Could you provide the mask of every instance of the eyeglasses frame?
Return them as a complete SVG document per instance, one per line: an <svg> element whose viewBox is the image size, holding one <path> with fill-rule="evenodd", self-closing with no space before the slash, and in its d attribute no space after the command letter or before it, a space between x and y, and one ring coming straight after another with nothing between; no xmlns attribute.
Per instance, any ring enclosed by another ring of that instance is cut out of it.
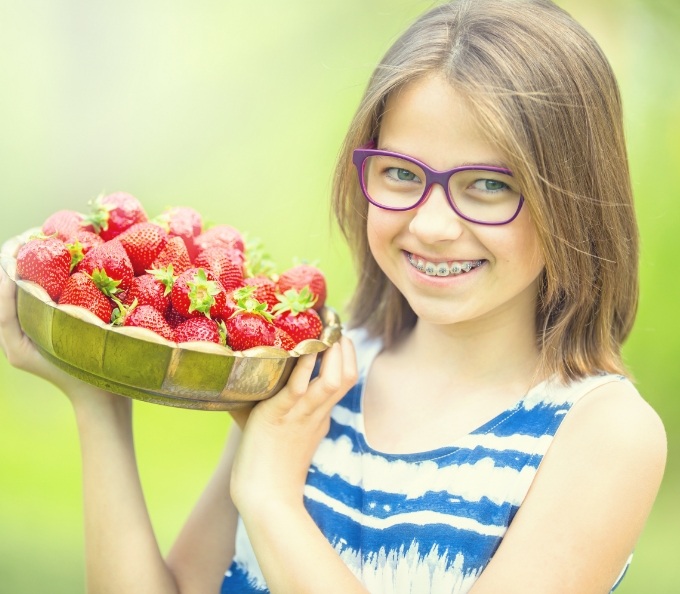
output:
<svg viewBox="0 0 680 594"><path fill-rule="evenodd" d="M505 225L511 222L518 216L524 202L523 194L520 195L516 211L511 218L500 222L491 222L481 221L467 216L460 212L450 193L449 186L450 179L456 172L473 170L486 171L512 176L512 172L506 168L487 165L465 165L442 171L436 170L415 158L408 155L385 150L375 149L375 143L371 142L354 150L352 160L358 175L361 188L366 199L372 204L381 209L401 212L415 209L425 202L431 193L434 184L438 184L443 188L449 204L456 214L465 220L477 224L495 226ZM373 156L385 156L399 158L415 164L425 172L425 188L421 197L415 204L407 207L387 207L376 202L370 197L365 184L364 171L367 158Z"/></svg>

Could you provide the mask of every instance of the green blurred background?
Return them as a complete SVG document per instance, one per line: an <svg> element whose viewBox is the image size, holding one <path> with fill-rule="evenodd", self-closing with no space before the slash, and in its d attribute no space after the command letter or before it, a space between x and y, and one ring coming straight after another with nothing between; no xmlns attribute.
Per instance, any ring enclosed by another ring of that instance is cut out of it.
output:
<svg viewBox="0 0 680 594"><path fill-rule="evenodd" d="M318 260L329 276L330 302L341 311L355 281L347 250L328 220L328 197L333 164L343 134L374 64L399 32L432 2L409 0L344 0L340 2L239 2L164 0L101 2L30 0L2 0L0 7L0 238L5 239L39 223L59 208L85 209L87 201L103 191L126 190L138 196L152 216L168 205L192 205L211 221L229 223L264 240L281 267L298 257ZM664 418L669 438L669 465L661 492L620 593L667 594L680 591L680 573L677 561L680 514L678 510L680 406L675 390L680 386L677 304L680 284L677 274L679 203L673 175L680 164L680 78L678 72L680 17L677 0L560 0L600 41L619 77L625 102L627 131L643 241L642 297L638 324L625 352L641 392ZM0 360L0 591L15 594L84 592L79 450L68 401L43 382L13 369ZM137 403L135 419L140 470L160 542L166 550L212 470L229 426L228 414L190 411Z"/></svg>

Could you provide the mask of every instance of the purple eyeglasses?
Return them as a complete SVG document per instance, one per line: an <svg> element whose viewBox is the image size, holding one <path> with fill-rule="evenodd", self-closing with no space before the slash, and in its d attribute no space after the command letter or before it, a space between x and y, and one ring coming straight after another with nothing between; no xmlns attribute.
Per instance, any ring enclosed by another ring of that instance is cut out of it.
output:
<svg viewBox="0 0 680 594"><path fill-rule="evenodd" d="M362 190L367 200L379 208L394 211L406 211L420 206L428 197L435 183L442 186L451 207L461 218L474 223L486 225L504 225L515 219L522 208L523 197L514 184L511 171L505 168L485 165L465 165L445 171L439 171L412 157L398 153L375 149L372 142L353 151L353 162L357 170Z"/></svg>

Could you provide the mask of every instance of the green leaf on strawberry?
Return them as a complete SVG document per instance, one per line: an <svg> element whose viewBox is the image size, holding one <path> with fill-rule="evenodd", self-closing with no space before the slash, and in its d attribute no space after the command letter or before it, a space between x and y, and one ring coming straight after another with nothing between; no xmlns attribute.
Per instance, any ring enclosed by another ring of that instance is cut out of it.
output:
<svg viewBox="0 0 680 594"><path fill-rule="evenodd" d="M165 288L164 295L168 295L170 294L175 281L177 277L174 273L174 268L172 262L163 268L152 268L145 271L154 276Z"/></svg>
<svg viewBox="0 0 680 594"><path fill-rule="evenodd" d="M95 268L89 276L100 291L108 297L112 297L120 292L119 284L121 284L121 280L111 279L104 269Z"/></svg>

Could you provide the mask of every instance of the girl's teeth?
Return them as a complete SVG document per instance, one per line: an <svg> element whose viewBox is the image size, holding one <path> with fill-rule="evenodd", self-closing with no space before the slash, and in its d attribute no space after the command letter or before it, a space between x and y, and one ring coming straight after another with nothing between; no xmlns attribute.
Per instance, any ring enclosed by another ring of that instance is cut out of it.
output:
<svg viewBox="0 0 680 594"><path fill-rule="evenodd" d="M430 276L439 276L443 277L451 275L457 275L468 272L473 269L481 265L483 261L454 262L450 265L445 262L437 264L415 257L409 253L408 259L411 264L420 271Z"/></svg>
<svg viewBox="0 0 680 594"><path fill-rule="evenodd" d="M436 272L438 276L448 276L450 272L450 270L447 264L443 263L438 265L437 270Z"/></svg>

